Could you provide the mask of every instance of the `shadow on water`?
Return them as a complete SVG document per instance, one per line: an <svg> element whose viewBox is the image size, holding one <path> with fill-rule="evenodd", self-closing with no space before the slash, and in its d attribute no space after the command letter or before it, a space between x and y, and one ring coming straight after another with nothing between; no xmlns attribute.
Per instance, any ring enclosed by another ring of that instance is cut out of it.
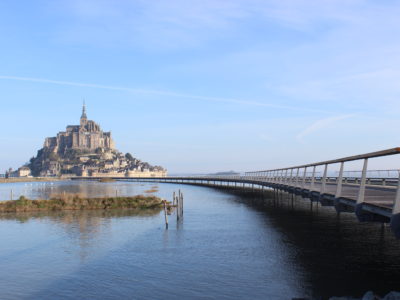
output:
<svg viewBox="0 0 400 300"><path fill-rule="evenodd" d="M74 210L52 211L28 212L6 213L0 213L0 221L5 220L9 220L18 221L22 223L29 221L32 219L47 219L51 221L58 223L62 222L63 223L70 224L75 223L80 220L89 220L93 218L102 218L100 219L130 217L135 216L148 217L156 215L160 212L160 209L110 209L106 210L98 209L96 210Z"/></svg>
<svg viewBox="0 0 400 300"><path fill-rule="evenodd" d="M323 207L318 203L313 203L308 199L285 194L281 194L277 197L270 193L265 197L249 193L233 192L237 196L236 201L246 204L253 209L265 215L268 226L273 226L280 234L282 240L291 249L295 249L291 258L294 265L300 265L304 270L304 290L311 292L303 296L327 298L334 295L360 297L367 291L371 290L383 296L391 291L400 289L400 240L396 240L389 227L378 223L359 223L354 214L347 213L337 214L333 207Z"/></svg>

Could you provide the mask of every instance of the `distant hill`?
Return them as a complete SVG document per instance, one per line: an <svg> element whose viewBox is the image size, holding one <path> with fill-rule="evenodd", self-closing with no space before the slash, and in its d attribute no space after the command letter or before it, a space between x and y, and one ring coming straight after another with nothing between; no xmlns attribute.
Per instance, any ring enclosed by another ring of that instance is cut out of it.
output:
<svg viewBox="0 0 400 300"><path fill-rule="evenodd" d="M238 172L236 172L232 170L230 171L224 171L213 173L207 174L210 175L215 175L219 176L223 175L228 176L240 175L240 173Z"/></svg>

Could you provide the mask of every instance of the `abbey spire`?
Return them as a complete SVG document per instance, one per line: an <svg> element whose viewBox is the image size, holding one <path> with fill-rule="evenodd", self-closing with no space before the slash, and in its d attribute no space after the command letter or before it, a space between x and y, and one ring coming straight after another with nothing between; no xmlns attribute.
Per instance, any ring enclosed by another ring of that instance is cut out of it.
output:
<svg viewBox="0 0 400 300"><path fill-rule="evenodd" d="M88 122L86 112L86 106L85 101L83 101L82 114L80 119L80 123L81 129L83 129L87 123Z"/></svg>
<svg viewBox="0 0 400 300"><path fill-rule="evenodd" d="M84 100L83 103L82 112L81 119L86 119L87 121L86 109L86 105Z"/></svg>

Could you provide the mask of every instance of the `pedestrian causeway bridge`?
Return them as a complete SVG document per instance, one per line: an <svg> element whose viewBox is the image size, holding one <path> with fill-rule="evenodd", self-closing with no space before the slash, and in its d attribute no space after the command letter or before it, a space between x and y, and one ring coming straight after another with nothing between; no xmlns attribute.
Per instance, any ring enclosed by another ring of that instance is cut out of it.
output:
<svg viewBox="0 0 400 300"><path fill-rule="evenodd" d="M287 193L309 199L314 202L319 202L323 206L333 206L338 213L345 212L354 212L360 222L374 222L389 223L396 237L400 239L400 189L399 170L368 170L368 163L370 159L400 154L400 147L375 152L315 163L291 167L276 169L246 172L240 175L230 176L213 175L195 176L144 177L140 178L113 178L117 180L148 182L174 183L187 184L233 189L239 189L263 194L267 192L282 193ZM362 161L362 169L355 171L345 171L345 164L355 161ZM333 176L332 167L337 167ZM322 168L322 172L317 170Z"/></svg>

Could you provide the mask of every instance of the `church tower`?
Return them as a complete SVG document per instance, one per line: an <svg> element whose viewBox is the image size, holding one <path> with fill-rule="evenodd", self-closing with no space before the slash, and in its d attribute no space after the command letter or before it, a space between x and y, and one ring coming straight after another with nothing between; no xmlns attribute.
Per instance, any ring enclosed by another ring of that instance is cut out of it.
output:
<svg viewBox="0 0 400 300"><path fill-rule="evenodd" d="M87 120L86 109L85 101L83 101L82 114L80 120L80 126L83 127L87 124Z"/></svg>

